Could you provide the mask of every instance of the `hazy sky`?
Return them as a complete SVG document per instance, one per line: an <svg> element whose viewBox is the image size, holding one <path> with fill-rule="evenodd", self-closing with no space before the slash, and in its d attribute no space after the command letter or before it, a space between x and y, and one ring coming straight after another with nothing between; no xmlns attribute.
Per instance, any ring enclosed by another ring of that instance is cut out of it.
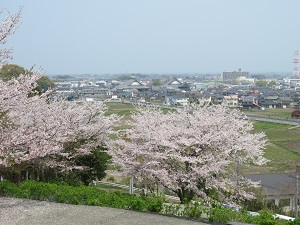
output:
<svg viewBox="0 0 300 225"><path fill-rule="evenodd" d="M72 74L93 73L97 74L131 73L219 73L225 70L236 70L240 68L253 73L258 72L288 72L292 74L294 49L300 49L300 0L295 0L1 0L0 5L15 13L19 6L23 6L22 23L18 31L9 40L6 46L14 48L14 58L12 62L28 68L35 64L44 68L47 74Z"/></svg>

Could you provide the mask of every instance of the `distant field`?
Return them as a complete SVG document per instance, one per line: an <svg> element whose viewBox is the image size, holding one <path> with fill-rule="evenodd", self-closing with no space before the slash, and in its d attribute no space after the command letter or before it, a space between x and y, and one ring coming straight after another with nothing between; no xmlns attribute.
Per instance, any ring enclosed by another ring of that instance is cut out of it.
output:
<svg viewBox="0 0 300 225"><path fill-rule="evenodd" d="M107 111L106 115L116 114L122 116L130 116L135 109L135 108L132 104L128 104L112 102L109 102L105 104L108 106L108 113Z"/></svg>
<svg viewBox="0 0 300 225"><path fill-rule="evenodd" d="M130 104L118 103L114 102L109 102L105 104L108 106L108 110L106 114L107 115L115 114L121 116L122 116L122 118L119 124L115 129L118 130L129 128L128 124L127 126L127 121L131 119L131 115L133 114L136 109L134 105ZM166 113L173 110L162 108L162 110L165 114Z"/></svg>
<svg viewBox="0 0 300 225"><path fill-rule="evenodd" d="M276 117L280 117L291 118L291 112L295 109L291 108L284 108L286 109L279 108L275 108L277 109L273 109L257 110L243 110L242 112L246 114L253 114L267 116Z"/></svg>
<svg viewBox="0 0 300 225"><path fill-rule="evenodd" d="M243 167L242 171L246 173L272 173L279 172L277 173L285 172L289 172L295 170L295 166L300 163L300 127L294 127L289 125L277 124L265 122L255 122L254 124L255 132L264 132L267 136L269 140L269 143L265 151L265 157L271 161L268 164L262 167L252 166Z"/></svg>
<svg viewBox="0 0 300 225"><path fill-rule="evenodd" d="M130 120L132 114L135 110L135 108L134 106L130 104L118 103L111 103L109 102L105 104L108 106L108 110L106 114L107 115L115 114L121 116L122 116L122 118L119 124L115 129L118 130L129 128L130 127L126 124L128 120Z"/></svg>
<svg viewBox="0 0 300 225"><path fill-rule="evenodd" d="M295 127L288 125L271 123L267 122L254 122L254 132L264 132L267 136L269 140L269 143L265 151L265 157L271 161L267 165L260 167L251 165L249 166L241 166L241 173L280 173L294 171L296 164L300 164L300 127ZM130 119L130 115L135 111L135 107L129 104L115 103L107 103L108 107L108 115L114 113L123 117L119 126L115 129L125 129L129 127L126 125L126 121ZM290 114L293 109L268 109L264 111L255 111L249 110L243 112L248 113L254 114L254 113L268 116L285 117L290 117ZM169 110L163 110L167 112Z"/></svg>
<svg viewBox="0 0 300 225"><path fill-rule="evenodd" d="M295 170L295 166L300 163L300 127L294 127L289 125L279 124L264 122L254 122L255 132L264 132L267 136L269 140L269 144L264 152L266 152L265 157L271 160L266 166L260 167L256 167L252 166L244 168L244 172L251 173L263 172L264 173L285 172L289 172ZM295 109L289 108L283 109L277 108L279 109L267 109L263 111L259 110L252 110L242 111L246 114L254 114L273 117L278 117L291 118L291 112Z"/></svg>

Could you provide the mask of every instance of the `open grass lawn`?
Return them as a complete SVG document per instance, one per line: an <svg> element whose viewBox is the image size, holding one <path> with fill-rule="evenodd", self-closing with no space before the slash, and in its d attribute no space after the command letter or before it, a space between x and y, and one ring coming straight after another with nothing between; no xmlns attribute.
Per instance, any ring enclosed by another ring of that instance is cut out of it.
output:
<svg viewBox="0 0 300 225"><path fill-rule="evenodd" d="M126 129L130 127L127 123L127 121L131 119L131 115L133 114L136 109L134 105L130 104L119 103L115 102L109 102L105 104L108 106L108 110L106 113L106 115L116 114L117 115L122 116L122 118L119 124L114 128L117 130L121 130ZM165 113L169 112L173 112L174 110L169 109L165 108L161 108L161 110Z"/></svg>
<svg viewBox="0 0 300 225"><path fill-rule="evenodd" d="M267 136L269 140L269 143L265 151L265 157L271 161L266 165L261 167L253 166L246 166L242 168L244 173L274 173L292 172L297 164L300 164L300 127L295 127L288 125L279 124L264 122L254 122L255 132L264 132Z"/></svg>
<svg viewBox="0 0 300 225"><path fill-rule="evenodd" d="M106 114L107 115L116 114L122 116L130 116L135 109L135 107L133 105L129 104L119 103L109 102L105 104L108 106L108 110Z"/></svg>
<svg viewBox="0 0 300 225"><path fill-rule="evenodd" d="M106 113L106 115L116 114L117 115L122 116L122 118L119 123L115 128L117 130L123 130L129 128L128 124L127 126L127 121L131 119L132 112L133 113L135 110L135 106L131 105L132 104L116 103L109 102L105 104L108 106L108 110Z"/></svg>
<svg viewBox="0 0 300 225"><path fill-rule="evenodd" d="M244 110L243 113L248 114L253 114L265 116L278 117L291 118L291 112L295 110L296 109L290 108L284 108L286 109L280 108L275 108L277 109L273 109L257 110Z"/></svg>

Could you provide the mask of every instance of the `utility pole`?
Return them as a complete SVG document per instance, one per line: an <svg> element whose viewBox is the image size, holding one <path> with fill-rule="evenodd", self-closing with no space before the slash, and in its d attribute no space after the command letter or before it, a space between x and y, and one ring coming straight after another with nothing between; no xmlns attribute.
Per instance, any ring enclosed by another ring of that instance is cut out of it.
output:
<svg viewBox="0 0 300 225"><path fill-rule="evenodd" d="M134 184L133 180L133 176L132 175L130 179L129 190L129 194L133 194L134 189L133 188L133 182Z"/></svg>
<svg viewBox="0 0 300 225"><path fill-rule="evenodd" d="M298 185L299 187L298 180L299 176L297 172L296 177L296 189L295 204L295 218L298 218L298 187L299 189Z"/></svg>
<svg viewBox="0 0 300 225"><path fill-rule="evenodd" d="M295 218L298 218L299 211L298 207L299 193L299 177L300 169L300 165L297 165L296 168L296 189L295 204Z"/></svg>
<svg viewBox="0 0 300 225"><path fill-rule="evenodd" d="M237 158L237 164L236 179L237 179L236 181L237 189L239 187L239 183L240 169L240 158Z"/></svg>

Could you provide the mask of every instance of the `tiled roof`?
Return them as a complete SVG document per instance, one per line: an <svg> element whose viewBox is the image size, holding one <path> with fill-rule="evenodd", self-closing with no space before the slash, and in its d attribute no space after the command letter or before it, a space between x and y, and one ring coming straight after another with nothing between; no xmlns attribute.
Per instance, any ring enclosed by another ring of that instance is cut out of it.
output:
<svg viewBox="0 0 300 225"><path fill-rule="evenodd" d="M294 174L250 174L245 176L246 178L250 179L255 182L259 181L261 182L261 186L265 189L266 194L269 196L284 195L294 195L295 193L296 179Z"/></svg>

